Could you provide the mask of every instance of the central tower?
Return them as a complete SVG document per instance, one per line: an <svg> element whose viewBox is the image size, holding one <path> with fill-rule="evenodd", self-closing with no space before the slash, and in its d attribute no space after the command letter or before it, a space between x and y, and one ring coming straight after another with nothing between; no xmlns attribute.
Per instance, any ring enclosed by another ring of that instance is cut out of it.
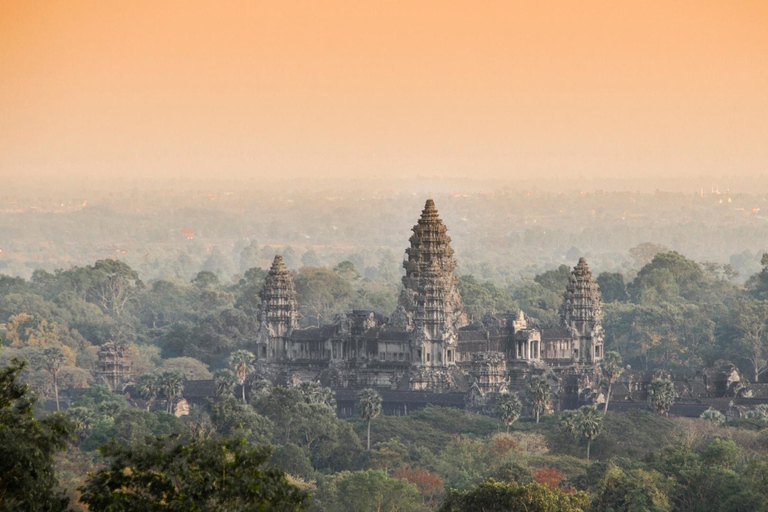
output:
<svg viewBox="0 0 768 512"><path fill-rule="evenodd" d="M596 364L603 356L602 300L599 288L587 264L586 259L582 257L572 271L568 283L561 308L562 325L570 329L574 341L573 352L573 359L579 364Z"/></svg>
<svg viewBox="0 0 768 512"><path fill-rule="evenodd" d="M457 286L458 279L455 274L456 262L453 257L454 252L450 245L451 239L447 234L447 228L440 218L433 200L428 199L418 222L412 229L413 234L410 238L410 247L406 250L407 258L403 263L406 273L403 279L404 288L399 301L399 309L406 312L412 324L414 338L412 360L428 366L441 366L454 364L455 360L456 330L468 323L463 309Z"/></svg>

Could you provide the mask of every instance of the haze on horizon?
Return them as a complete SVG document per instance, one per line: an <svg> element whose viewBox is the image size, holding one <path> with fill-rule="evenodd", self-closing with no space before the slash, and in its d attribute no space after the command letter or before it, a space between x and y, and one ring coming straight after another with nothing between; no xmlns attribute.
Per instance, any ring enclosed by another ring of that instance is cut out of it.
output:
<svg viewBox="0 0 768 512"><path fill-rule="evenodd" d="M70 177L280 179L439 176L453 179L674 178L695 175L765 177L768 159L768 2L653 1L631 4L606 1L562 2L455 2L97 2L1 2L0 15L0 176L24 180L66 179Z"/></svg>

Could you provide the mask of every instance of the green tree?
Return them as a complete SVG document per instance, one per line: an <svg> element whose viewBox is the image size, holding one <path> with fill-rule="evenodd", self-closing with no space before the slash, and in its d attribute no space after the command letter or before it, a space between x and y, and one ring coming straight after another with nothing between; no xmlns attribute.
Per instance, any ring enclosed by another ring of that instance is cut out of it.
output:
<svg viewBox="0 0 768 512"><path fill-rule="evenodd" d="M326 406L335 411L336 407L336 402L333 390L330 388L324 387L320 384L316 382L302 382L297 387L302 394L305 400L309 404L321 404Z"/></svg>
<svg viewBox="0 0 768 512"><path fill-rule="evenodd" d="M593 499L590 510L596 512L633 512L637 511L660 512L670 512L672 509L665 491L667 486L664 477L657 472L638 469L626 472L612 463L609 463L603 467L593 466L604 471L598 482L590 488L593 495ZM588 472L592 472L592 467Z"/></svg>
<svg viewBox="0 0 768 512"><path fill-rule="evenodd" d="M626 290L626 286L623 274L619 273L603 272L599 274L596 280L600 290L604 303L619 302L626 302L629 298Z"/></svg>
<svg viewBox="0 0 768 512"><path fill-rule="evenodd" d="M352 287L348 281L335 272L326 268L304 267L294 281L298 297L300 319L306 323L308 319L312 319L312 323L318 326L324 323L330 322L335 314L342 313L346 310L353 295Z"/></svg>
<svg viewBox="0 0 768 512"><path fill-rule="evenodd" d="M506 426L507 433L511 425L520 417L522 410L522 404L517 394L506 392L504 393L500 393L497 398L496 415Z"/></svg>
<svg viewBox="0 0 768 512"><path fill-rule="evenodd" d="M415 512L423 510L421 497L417 488L404 479L390 478L384 471L368 470L340 474L335 483L337 490L329 510L364 512L394 511L403 512Z"/></svg>
<svg viewBox="0 0 768 512"><path fill-rule="evenodd" d="M599 435L602 427L603 416L599 412L595 406L591 405L584 405L578 409L577 413L574 419L575 429L580 435L587 440L586 459L590 460L590 450L592 441Z"/></svg>
<svg viewBox="0 0 768 512"><path fill-rule="evenodd" d="M156 399L159 391L160 391L160 382L157 375L151 374L142 374L137 380L137 385L136 383L137 390L142 399L146 401L146 409L148 412Z"/></svg>
<svg viewBox="0 0 768 512"><path fill-rule="evenodd" d="M765 371L768 358L768 343L766 343L766 334L768 330L768 301L738 300L731 310L730 326L735 339L734 356L739 357L748 361L753 372L754 382L758 382L760 374Z"/></svg>
<svg viewBox="0 0 768 512"><path fill-rule="evenodd" d="M608 411L609 402L612 390L612 386L623 372L621 355L617 352L613 351L607 351L599 364L602 373L608 383L608 387L604 407L604 412Z"/></svg>
<svg viewBox="0 0 768 512"><path fill-rule="evenodd" d="M363 420L367 422L367 448L370 452L370 430L371 420L377 417L382 412L382 397L378 392L369 388L360 391L357 395L357 408Z"/></svg>
<svg viewBox="0 0 768 512"><path fill-rule="evenodd" d="M45 349L43 353L43 361L46 369L51 375L53 382L56 405L56 411L60 410L58 381L58 377L64 364L66 361L66 356L63 350L60 347L54 346Z"/></svg>
<svg viewBox="0 0 768 512"><path fill-rule="evenodd" d="M144 287L137 272L120 260L97 260L94 265L88 268L91 275L90 280L89 295L94 302L102 307L104 311L117 317L122 315L128 303L135 300L137 291Z"/></svg>
<svg viewBox="0 0 768 512"><path fill-rule="evenodd" d="M214 439L182 443L173 439L159 439L125 448L113 440L99 450L109 461L108 466L89 477L81 488L81 501L94 510L126 511L141 510L170 511L204 510L213 511L263 511L270 510L293 511L306 510L309 496L290 483L281 470L264 468L270 458L270 449L266 447L255 447L242 438L230 439Z"/></svg>
<svg viewBox="0 0 768 512"><path fill-rule="evenodd" d="M167 413L173 413L173 401L182 394L184 383L183 375L177 371L164 371L158 378L158 384L160 389L167 400Z"/></svg>
<svg viewBox="0 0 768 512"><path fill-rule="evenodd" d="M561 265L556 269L547 271L534 277L534 281L551 291L558 293L563 293L570 279L571 271L570 267L566 265Z"/></svg>
<svg viewBox="0 0 768 512"><path fill-rule="evenodd" d="M511 511L540 512L581 512L589 506L589 498L585 493L579 492L568 494L558 489L551 490L546 486L535 483L522 486L514 482L506 483L490 479L483 482L472 490L461 492L453 490L449 491L448 496L439 509L439 512L507 512Z"/></svg>
<svg viewBox="0 0 768 512"><path fill-rule="evenodd" d="M537 423L539 423L540 415L544 413L549 405L551 398L551 389L545 377L533 375L529 380L526 390L526 396Z"/></svg>
<svg viewBox="0 0 768 512"><path fill-rule="evenodd" d="M240 349L234 352L230 355L229 364L233 371L242 390L242 397L243 403L246 403L245 388L245 382L248 376L253 370L253 364L255 357L250 351Z"/></svg>
<svg viewBox="0 0 768 512"><path fill-rule="evenodd" d="M219 277L215 272L204 270L199 272L192 280L191 283L201 290L206 289L212 289L217 287L220 284Z"/></svg>
<svg viewBox="0 0 768 512"><path fill-rule="evenodd" d="M715 424L719 426L724 424L726 420L725 416L719 411L711 408L704 411L699 417L701 419Z"/></svg>
<svg viewBox="0 0 768 512"><path fill-rule="evenodd" d="M660 415L666 415L672 406L676 397L673 381L657 378L652 380L648 387L648 401L654 411Z"/></svg>
<svg viewBox="0 0 768 512"><path fill-rule="evenodd" d="M27 385L20 382L19 376L27 364L14 358L7 367L0 369L0 510L57 511L67 509L68 499L59 493L54 468L54 454L64 449L73 429L69 420L64 416L55 413L41 420L35 418L33 412L37 399L29 393Z"/></svg>
<svg viewBox="0 0 768 512"><path fill-rule="evenodd" d="M237 383L237 378L232 371L225 369L219 369L213 375L215 394L220 397L225 396L233 396L235 387Z"/></svg>

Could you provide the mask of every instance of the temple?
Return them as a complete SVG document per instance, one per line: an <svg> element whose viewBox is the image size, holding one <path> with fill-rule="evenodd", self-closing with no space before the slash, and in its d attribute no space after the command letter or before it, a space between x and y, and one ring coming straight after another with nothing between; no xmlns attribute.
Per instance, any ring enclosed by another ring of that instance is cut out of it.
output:
<svg viewBox="0 0 768 512"><path fill-rule="evenodd" d="M466 393L472 389L482 395L520 386L531 373L544 374L561 383L576 382L574 386L558 386L578 396L579 389L589 387L596 377L596 364L603 355L602 305L599 290L584 258L580 259L570 276L561 307L561 325L556 328L540 328L521 311L485 316L481 322L469 323L457 285L456 262L446 226L440 218L434 200L426 201L405 253L403 285L396 309L388 316L369 310L356 310L337 316L331 324L303 329L298 327L298 302L291 275L280 256L276 256L260 293L259 328L255 351L261 374L321 382L336 389L375 387L401 391L456 392Z"/></svg>

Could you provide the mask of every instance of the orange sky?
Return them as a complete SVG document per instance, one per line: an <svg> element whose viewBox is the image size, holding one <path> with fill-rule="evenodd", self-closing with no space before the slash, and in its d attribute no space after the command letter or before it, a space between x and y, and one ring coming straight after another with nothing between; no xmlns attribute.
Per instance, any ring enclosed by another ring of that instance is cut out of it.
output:
<svg viewBox="0 0 768 512"><path fill-rule="evenodd" d="M642 175L720 174L761 175L768 171L768 1L707 0L514 2L330 1L62 1L0 0L0 174L33 176L79 174L266 177L319 175L342 176L409 174L480 177Z"/></svg>

